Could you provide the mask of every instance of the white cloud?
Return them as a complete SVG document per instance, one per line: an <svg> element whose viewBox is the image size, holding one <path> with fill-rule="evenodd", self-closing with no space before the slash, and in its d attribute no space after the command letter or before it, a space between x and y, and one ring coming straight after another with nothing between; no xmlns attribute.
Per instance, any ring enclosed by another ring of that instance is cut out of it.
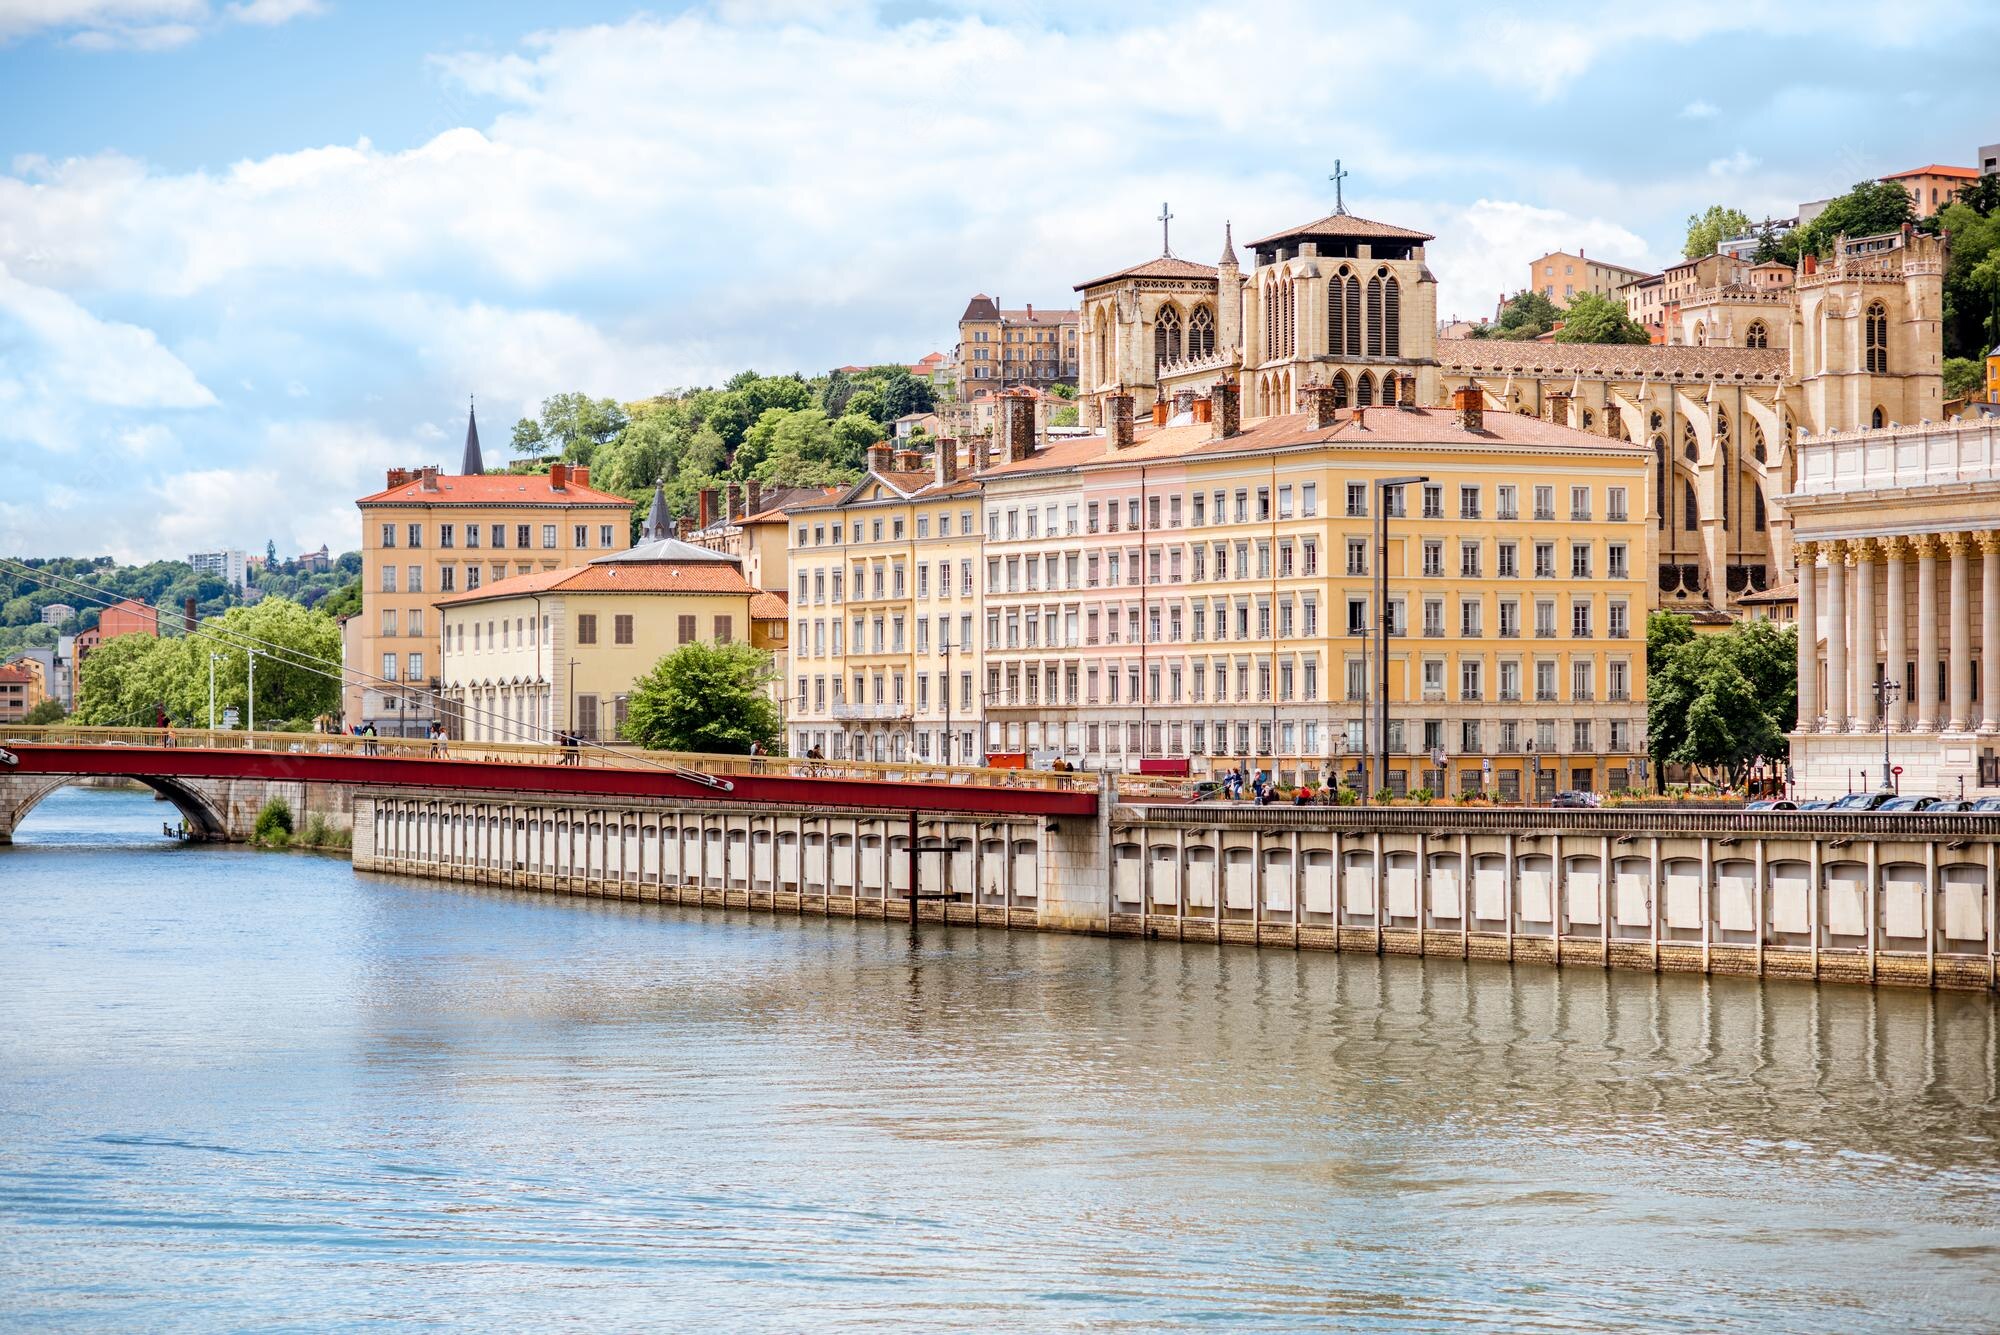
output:
<svg viewBox="0 0 2000 1335"><path fill-rule="evenodd" d="M1678 114L1681 119L1712 119L1720 114L1719 108L1705 100L1697 99L1686 104Z"/></svg>
<svg viewBox="0 0 2000 1335"><path fill-rule="evenodd" d="M241 0L226 6L226 11L231 18L239 22L264 26L276 26L300 17L315 16L326 12L322 0Z"/></svg>
<svg viewBox="0 0 2000 1335"><path fill-rule="evenodd" d="M1712 176L1722 177L1747 175L1761 165L1761 160L1740 147L1728 157L1710 160L1707 167L1708 173Z"/></svg>
<svg viewBox="0 0 2000 1335"><path fill-rule="evenodd" d="M209 0L0 0L0 44L45 32L59 35L65 44L84 50L165 50L190 43L216 21ZM224 6L224 14L230 21L261 26L276 26L301 17L324 13L324 0L237 0Z"/></svg>
<svg viewBox="0 0 2000 1335"><path fill-rule="evenodd" d="M1651 268L1654 261L1646 242L1621 224L1598 218L1580 218L1561 211L1514 202L1482 199L1449 215L1442 225L1451 228L1455 243L1428 252L1440 280L1440 317L1489 318L1499 299L1523 289L1529 261L1555 250L1580 253L1632 267Z"/></svg>

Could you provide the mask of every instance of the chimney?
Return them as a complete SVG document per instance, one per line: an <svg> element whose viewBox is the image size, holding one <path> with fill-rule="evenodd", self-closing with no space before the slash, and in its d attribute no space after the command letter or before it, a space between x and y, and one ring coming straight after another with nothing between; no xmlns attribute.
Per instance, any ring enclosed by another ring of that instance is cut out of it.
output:
<svg viewBox="0 0 2000 1335"><path fill-rule="evenodd" d="M1108 396L1107 405L1110 411L1109 440L1113 450L1129 449L1135 438L1133 397L1129 392L1121 391Z"/></svg>
<svg viewBox="0 0 2000 1335"><path fill-rule="evenodd" d="M867 467L870 471L879 473L889 471L891 462L891 447L885 442L878 442L869 446L867 452Z"/></svg>
<svg viewBox="0 0 2000 1335"><path fill-rule="evenodd" d="M1151 412L1154 428L1163 428L1168 420L1168 403L1162 399L1156 401Z"/></svg>
<svg viewBox="0 0 2000 1335"><path fill-rule="evenodd" d="M387 487L392 489L408 484L412 479L412 473L406 468L392 468L387 471Z"/></svg>
<svg viewBox="0 0 2000 1335"><path fill-rule="evenodd" d="M1415 411L1416 407L1416 385L1414 377L1406 376L1398 380L1398 408Z"/></svg>
<svg viewBox="0 0 2000 1335"><path fill-rule="evenodd" d="M588 465L572 465L570 469L570 479L573 485L581 487L588 487L590 478L590 471Z"/></svg>
<svg viewBox="0 0 2000 1335"><path fill-rule="evenodd" d="M1031 302L1026 304L1026 314L1028 321L1032 322L1034 318L1034 310Z"/></svg>
<svg viewBox="0 0 2000 1335"><path fill-rule="evenodd" d="M437 466L429 465L420 469L420 483L422 491L431 492L436 492L440 490L438 479L439 470Z"/></svg>
<svg viewBox="0 0 2000 1335"><path fill-rule="evenodd" d="M698 532L707 530L713 524L717 497L717 488L704 488L698 492Z"/></svg>
<svg viewBox="0 0 2000 1335"><path fill-rule="evenodd" d="M760 481L754 478L745 482L746 492L745 508L748 515L754 515L762 512L762 485Z"/></svg>
<svg viewBox="0 0 2000 1335"><path fill-rule="evenodd" d="M1462 428L1471 432L1483 432L1483 391L1476 386L1467 386L1454 391L1453 404L1459 415Z"/></svg>
<svg viewBox="0 0 2000 1335"><path fill-rule="evenodd" d="M732 481L725 484L724 493L725 508L723 513L725 521L736 519L742 517L740 488L737 482Z"/></svg>
<svg viewBox="0 0 2000 1335"><path fill-rule="evenodd" d="M898 451L897 464L898 471L912 472L920 470L923 466L923 457L920 451L912 450Z"/></svg>
<svg viewBox="0 0 2000 1335"><path fill-rule="evenodd" d="M1240 434L1240 393L1238 385L1232 380L1225 378L1217 382L1211 392L1211 421L1214 439L1230 439Z"/></svg>
<svg viewBox="0 0 2000 1335"><path fill-rule="evenodd" d="M559 462L552 465L549 474L551 489L555 491L565 491L568 485L569 471L567 464Z"/></svg>
<svg viewBox="0 0 2000 1335"><path fill-rule="evenodd" d="M194 595L185 596L183 612L184 631L191 635L195 632L197 621L197 601Z"/></svg>
<svg viewBox="0 0 2000 1335"><path fill-rule="evenodd" d="M1036 441L1036 404L1034 395L1021 389L1004 393L1001 397L1002 429L1005 459L1010 463L1033 457ZM1130 402L1129 395L1126 400L1126 411L1129 418Z"/></svg>
<svg viewBox="0 0 2000 1335"><path fill-rule="evenodd" d="M1307 402L1312 430L1327 430L1335 425L1337 409L1335 386L1315 380L1304 386L1303 392Z"/></svg>
<svg viewBox="0 0 2000 1335"><path fill-rule="evenodd" d="M1802 274L1809 277L1817 273L1817 257L1815 253L1809 252L1802 257Z"/></svg>
<svg viewBox="0 0 2000 1335"><path fill-rule="evenodd" d="M956 481L958 468L958 442L952 438L939 438L933 446L933 461L936 484L940 487L947 487Z"/></svg>
<svg viewBox="0 0 2000 1335"><path fill-rule="evenodd" d="M1212 421L1212 402L1207 396L1193 399L1190 406L1193 416L1193 420L1197 423L1206 424Z"/></svg>

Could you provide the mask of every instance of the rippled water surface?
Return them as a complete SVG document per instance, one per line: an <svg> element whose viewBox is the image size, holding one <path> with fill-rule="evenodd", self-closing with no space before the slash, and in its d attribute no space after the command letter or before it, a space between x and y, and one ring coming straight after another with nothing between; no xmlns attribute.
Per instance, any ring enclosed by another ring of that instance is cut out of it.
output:
<svg viewBox="0 0 2000 1335"><path fill-rule="evenodd" d="M162 844L162 805L140 795L66 791L41 806L0 862L0 1326L124 1330L453 1326L477 1328L1376 1329L1990 1329L2000 1324L2000 1107L1991 998L1159 944L569 901L355 874L342 860Z"/></svg>

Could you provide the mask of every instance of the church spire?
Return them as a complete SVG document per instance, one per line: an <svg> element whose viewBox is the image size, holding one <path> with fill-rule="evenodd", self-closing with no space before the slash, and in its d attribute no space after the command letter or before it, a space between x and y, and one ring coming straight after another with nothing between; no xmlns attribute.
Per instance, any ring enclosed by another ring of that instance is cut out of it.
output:
<svg viewBox="0 0 2000 1335"><path fill-rule="evenodd" d="M640 537L641 542L653 542L673 536L664 498L663 482L656 482L656 489L647 518L641 528Z"/></svg>
<svg viewBox="0 0 2000 1335"><path fill-rule="evenodd" d="M1233 269L1239 267L1237 258L1233 245L1233 231L1231 222L1225 221L1225 241L1218 267Z"/></svg>
<svg viewBox="0 0 2000 1335"><path fill-rule="evenodd" d="M468 421L464 449L460 472L464 477L482 474L484 470L481 448L476 422L476 411L469 398Z"/></svg>

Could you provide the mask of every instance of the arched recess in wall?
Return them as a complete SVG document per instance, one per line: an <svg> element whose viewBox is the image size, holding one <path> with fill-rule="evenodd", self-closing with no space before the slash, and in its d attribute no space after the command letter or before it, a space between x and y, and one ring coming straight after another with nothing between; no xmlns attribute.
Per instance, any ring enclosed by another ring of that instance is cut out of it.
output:
<svg viewBox="0 0 2000 1335"><path fill-rule="evenodd" d="M1383 356L1384 313L1383 304L1383 286L1379 276L1373 276L1368 281L1366 288L1367 314L1367 356Z"/></svg>
<svg viewBox="0 0 2000 1335"><path fill-rule="evenodd" d="M1682 456L1689 462L1699 462L1699 446L1697 434L1691 421L1684 419L1682 423Z"/></svg>
<svg viewBox="0 0 2000 1335"><path fill-rule="evenodd" d="M1879 300L1867 308L1865 319L1866 369L1870 374L1886 374L1888 370L1888 322L1886 308Z"/></svg>
<svg viewBox="0 0 2000 1335"><path fill-rule="evenodd" d="M1156 370L1172 362L1179 360L1181 355L1181 322L1179 310L1170 303L1161 307L1155 318L1154 345Z"/></svg>
<svg viewBox="0 0 2000 1335"><path fill-rule="evenodd" d="M1380 272L1384 279L1383 292L1383 355L1400 358L1400 284L1397 278L1385 269Z"/></svg>
<svg viewBox="0 0 2000 1335"><path fill-rule="evenodd" d="M1373 405L1375 401L1375 384L1372 373L1364 371L1359 378L1356 401L1357 405L1364 407Z"/></svg>
<svg viewBox="0 0 2000 1335"><path fill-rule="evenodd" d="M1345 408L1349 406L1351 401L1351 393L1349 377L1344 370L1335 374L1332 381L1332 386L1336 408Z"/></svg>
<svg viewBox="0 0 2000 1335"><path fill-rule="evenodd" d="M1656 499L1656 525L1663 529L1668 528L1670 512L1669 463L1664 435L1655 433L1650 439L1650 448L1654 457L1654 464ZM1659 414L1653 414L1657 426Z"/></svg>
<svg viewBox="0 0 2000 1335"><path fill-rule="evenodd" d="M1698 504L1697 496L1693 483L1683 479L1683 529L1694 532L1699 527Z"/></svg>
<svg viewBox="0 0 2000 1335"><path fill-rule="evenodd" d="M1746 348L1755 349L1767 349L1769 343L1767 326L1760 320L1751 322L1746 331L1745 342Z"/></svg>
<svg viewBox="0 0 2000 1335"><path fill-rule="evenodd" d="M1195 308L1189 320L1186 338L1186 355L1190 360L1211 357L1215 349L1215 321L1213 313L1207 305L1200 305Z"/></svg>

